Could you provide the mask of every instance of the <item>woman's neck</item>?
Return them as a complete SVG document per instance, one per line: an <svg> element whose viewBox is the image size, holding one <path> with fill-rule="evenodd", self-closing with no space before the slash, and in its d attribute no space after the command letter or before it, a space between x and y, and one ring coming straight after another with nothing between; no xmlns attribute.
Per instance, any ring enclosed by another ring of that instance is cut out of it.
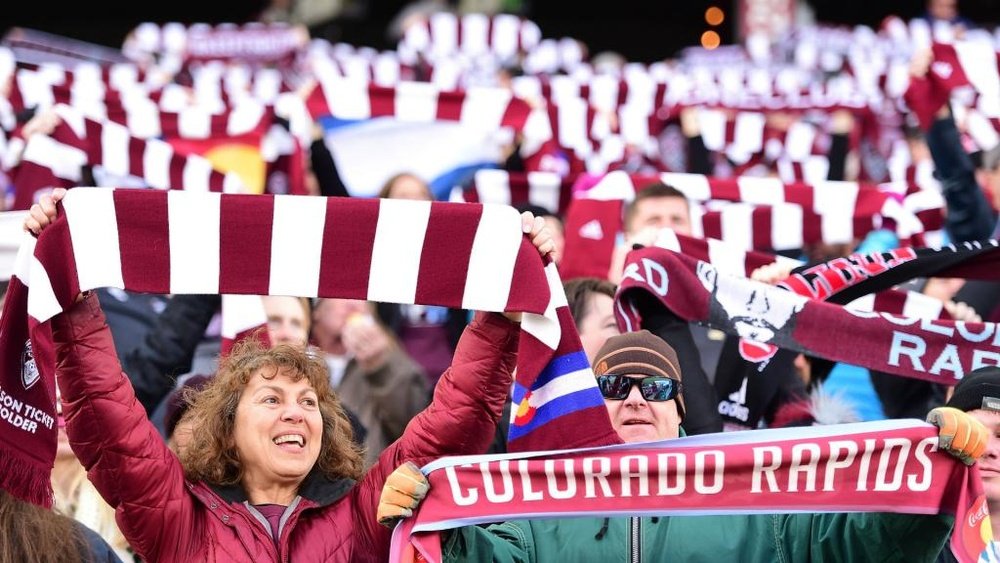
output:
<svg viewBox="0 0 1000 563"><path fill-rule="evenodd" d="M297 494L299 483L277 483L255 484L248 479L244 479L243 487L250 504L256 505L263 504L275 504L285 506L291 505Z"/></svg>

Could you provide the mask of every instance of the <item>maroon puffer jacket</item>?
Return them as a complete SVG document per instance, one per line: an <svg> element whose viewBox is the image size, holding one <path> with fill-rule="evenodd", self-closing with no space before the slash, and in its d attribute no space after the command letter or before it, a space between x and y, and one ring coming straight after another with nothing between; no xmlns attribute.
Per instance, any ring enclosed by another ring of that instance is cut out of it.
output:
<svg viewBox="0 0 1000 563"><path fill-rule="evenodd" d="M421 465L441 456L482 453L492 440L510 384L516 357L518 328L498 314L481 314L468 326L457 349L452 367L439 381L432 404L411 421L401 439L391 445L357 484L347 480L332 482L313 473L302 485L292 514L282 527L277 548L264 525L250 512L238 487L223 489L185 481L181 465L149 421L117 359L111 337L97 299L92 296L52 321L57 357L57 373L70 442L102 496L116 509L118 525L133 548L148 562L232 561L273 562L386 561L391 531L377 524L375 516L378 499L386 476L404 461L411 460Z"/></svg>

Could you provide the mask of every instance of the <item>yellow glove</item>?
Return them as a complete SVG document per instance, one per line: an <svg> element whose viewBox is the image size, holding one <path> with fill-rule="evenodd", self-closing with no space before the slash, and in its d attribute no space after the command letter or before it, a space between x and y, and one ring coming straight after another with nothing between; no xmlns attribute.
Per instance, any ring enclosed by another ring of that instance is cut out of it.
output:
<svg viewBox="0 0 1000 563"><path fill-rule="evenodd" d="M382 490L377 510L377 518L379 523L388 527L393 527L398 520L412 516L413 512L426 495L429 488L429 483L418 467L412 462L406 462L391 473L388 477Z"/></svg>
<svg viewBox="0 0 1000 563"><path fill-rule="evenodd" d="M967 465L972 465L985 451L989 438L989 433L984 425L968 413L952 407L937 407L928 412L927 421L939 428L939 449L946 451L958 458Z"/></svg>

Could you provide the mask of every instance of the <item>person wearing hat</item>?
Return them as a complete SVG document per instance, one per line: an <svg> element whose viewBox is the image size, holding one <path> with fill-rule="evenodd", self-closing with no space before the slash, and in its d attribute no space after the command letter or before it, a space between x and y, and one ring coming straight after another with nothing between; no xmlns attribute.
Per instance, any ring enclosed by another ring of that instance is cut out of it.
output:
<svg viewBox="0 0 1000 563"><path fill-rule="evenodd" d="M441 538L444 562L483 561L747 561L933 561L948 540L953 519L945 515L918 515L883 513L798 513L695 516L580 518L515 520L484 526L469 526L450 530ZM686 413L681 373L674 348L647 330L610 337L594 358L593 369L613 425L624 442L631 443L670 439L683 435L682 424ZM430 485L415 464L403 464L386 479L376 516L385 525L411 515ZM941 427L939 446L969 463L985 448L987 429L971 415L953 408L932 419Z"/></svg>
<svg viewBox="0 0 1000 563"><path fill-rule="evenodd" d="M987 440L981 452L966 462L974 462L978 465L990 514L990 521L994 538L1000 538L1000 366L985 366L972 371L959 381L945 406L932 409L928 415L928 420L942 428L942 436L961 436L960 416L965 413L979 421L988 431ZM980 560L1000 561L1000 542L991 541ZM946 563L957 561L949 549L943 549L937 562Z"/></svg>

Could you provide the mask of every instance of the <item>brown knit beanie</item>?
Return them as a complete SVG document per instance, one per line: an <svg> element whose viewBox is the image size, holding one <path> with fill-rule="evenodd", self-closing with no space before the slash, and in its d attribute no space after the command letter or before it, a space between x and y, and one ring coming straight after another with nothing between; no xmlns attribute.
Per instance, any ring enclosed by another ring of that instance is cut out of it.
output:
<svg viewBox="0 0 1000 563"><path fill-rule="evenodd" d="M596 376L605 375L630 375L663 376L680 381L682 378L676 353L673 348L664 341L647 330L642 330L614 336L608 339L595 356L593 370ZM678 412L684 416L683 395L677 395Z"/></svg>

